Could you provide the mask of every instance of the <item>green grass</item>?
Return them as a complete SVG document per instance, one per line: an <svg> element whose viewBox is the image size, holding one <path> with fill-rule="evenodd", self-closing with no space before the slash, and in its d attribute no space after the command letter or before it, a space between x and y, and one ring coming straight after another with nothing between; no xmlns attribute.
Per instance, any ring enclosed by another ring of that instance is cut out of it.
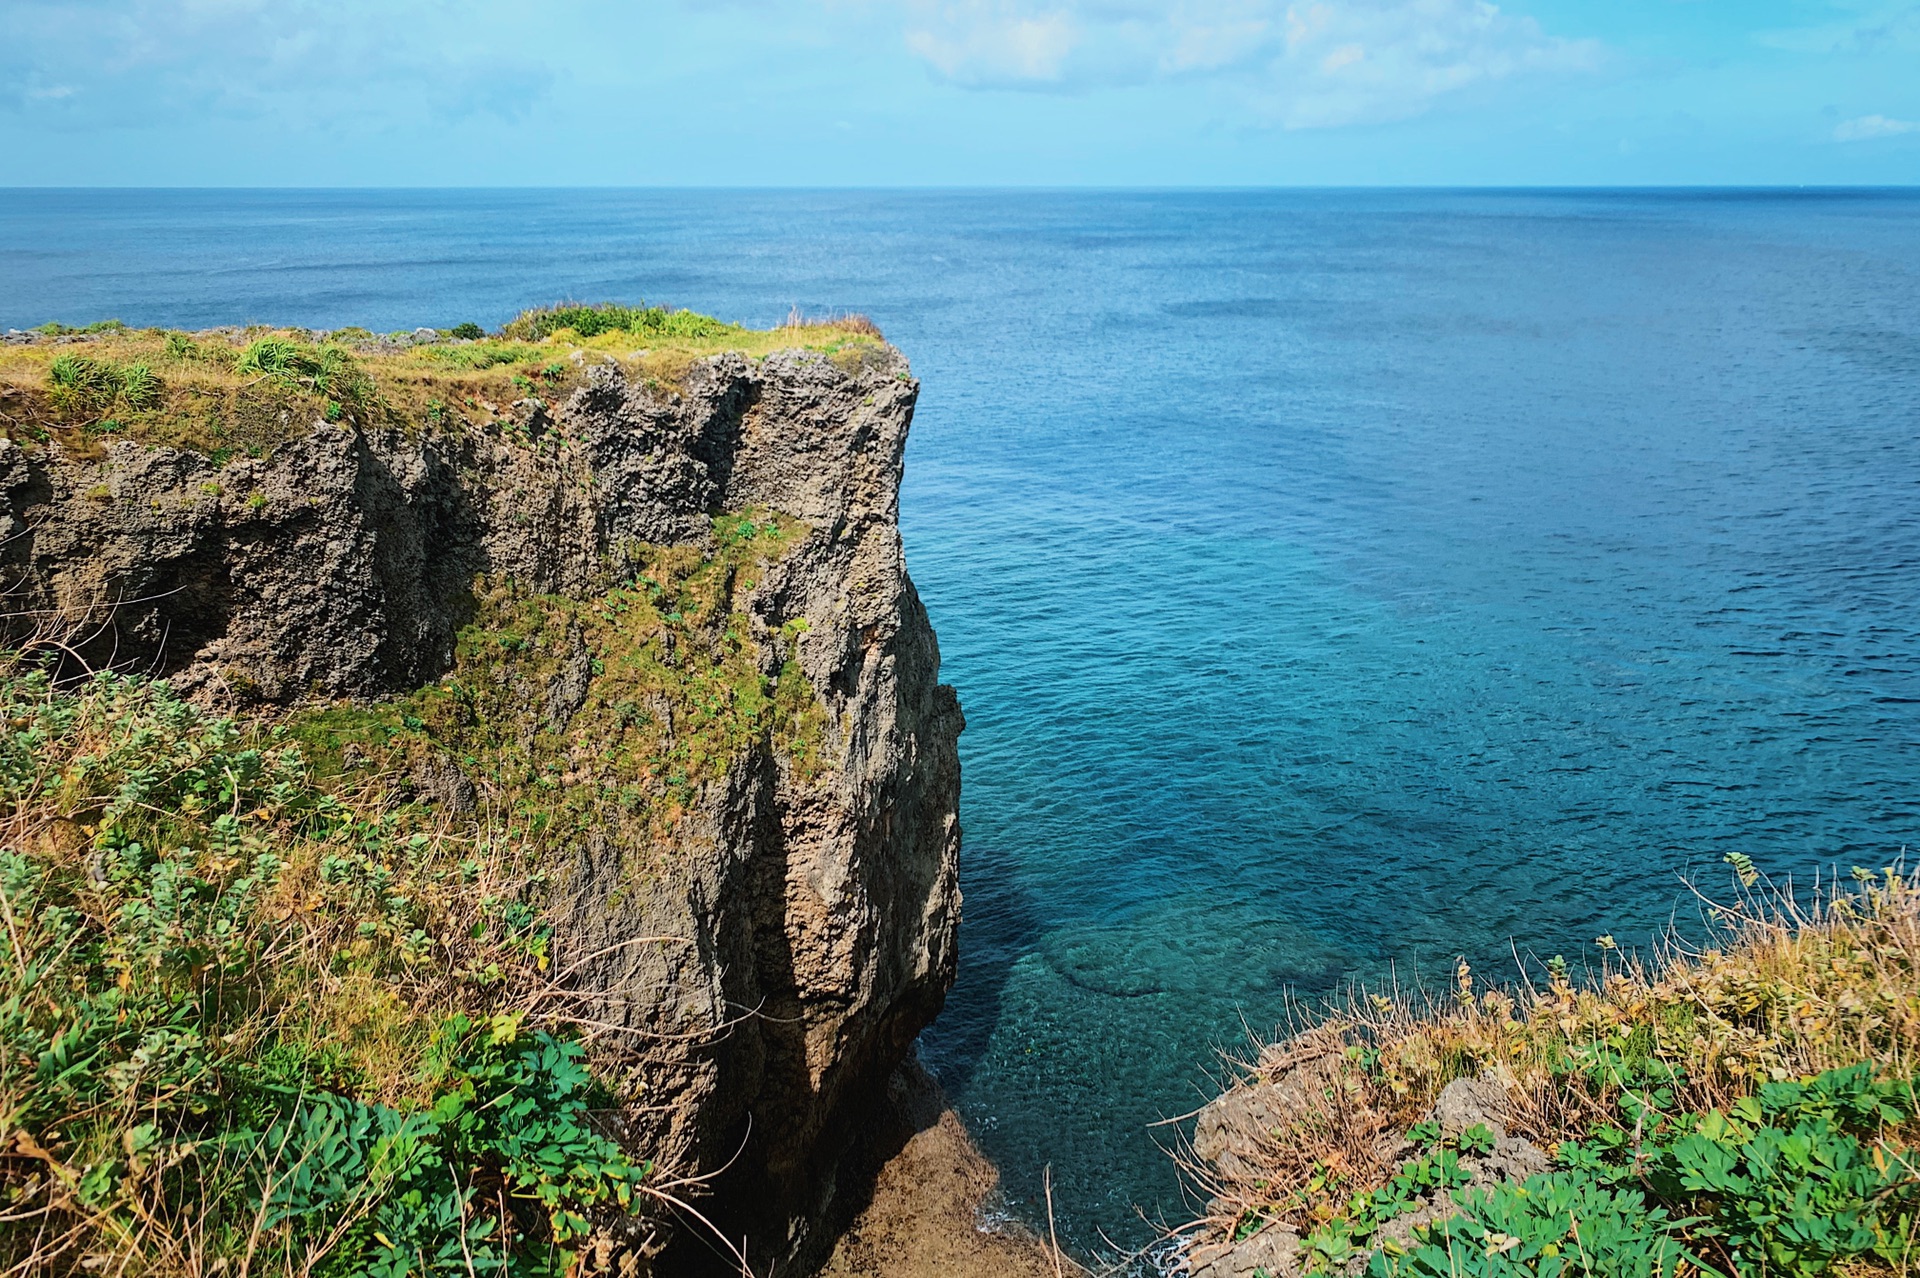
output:
<svg viewBox="0 0 1920 1278"><path fill-rule="evenodd" d="M122 363L75 354L62 354L54 358L48 366L47 380L51 400L59 410L74 416L97 416L118 406L137 414L152 409L160 403L164 390L162 382L145 361Z"/></svg>
<svg viewBox="0 0 1920 1278"><path fill-rule="evenodd" d="M477 616L458 636L452 671L407 700L404 713L431 740L465 762L526 829L544 838L565 840L593 830L631 848L670 849L678 822L703 789L762 742L805 780L819 774L825 711L796 661L797 629L776 633L766 640L780 648L778 674L768 679L744 604L749 588L806 530L786 517L754 513L716 519L717 551L708 557L691 548L630 548L620 584L587 599L530 593L504 580L482 581ZM565 724L550 719L552 689L578 679L579 704Z"/></svg>
<svg viewBox="0 0 1920 1278"><path fill-rule="evenodd" d="M507 365L528 365L540 360L548 353L546 348L522 342L483 341L468 345L427 347L421 356L431 364L448 368L479 371Z"/></svg>
<svg viewBox="0 0 1920 1278"><path fill-rule="evenodd" d="M502 336L515 339L537 341L566 332L581 338L591 338L615 332L637 337L711 339L743 332L739 327L687 310L671 310L661 307L627 307L609 302L595 305L564 304L526 311L503 327Z"/></svg>

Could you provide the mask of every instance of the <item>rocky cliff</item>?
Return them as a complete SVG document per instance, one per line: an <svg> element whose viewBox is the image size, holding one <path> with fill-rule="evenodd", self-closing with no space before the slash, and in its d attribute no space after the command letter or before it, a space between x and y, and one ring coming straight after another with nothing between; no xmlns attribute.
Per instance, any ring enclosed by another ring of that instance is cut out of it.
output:
<svg viewBox="0 0 1920 1278"><path fill-rule="evenodd" d="M576 351L563 376L509 404L459 394L400 419L327 407L257 457L169 447L107 431L15 430L0 445L0 565L13 640L57 647L69 662L161 674L198 699L258 716L322 702L367 705L411 696L406 722L424 732L410 783L454 820L549 829L541 904L553 933L547 993L587 1035L617 1095L623 1140L656 1162L655 1182L693 1204L762 1268L810 1264L822 1254L845 1153L920 1029L937 1013L955 970L959 705L939 679L936 640L904 567L895 510L916 386L898 353L871 341L843 350L704 355L666 384L610 357ZM724 1263L707 1230L665 1212L600 1250L607 1263L680 1274Z"/></svg>

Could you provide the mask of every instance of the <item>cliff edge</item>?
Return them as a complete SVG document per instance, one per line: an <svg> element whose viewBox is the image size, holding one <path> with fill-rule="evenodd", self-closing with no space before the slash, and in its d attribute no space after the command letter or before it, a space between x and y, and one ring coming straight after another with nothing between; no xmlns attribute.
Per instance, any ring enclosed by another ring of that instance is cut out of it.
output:
<svg viewBox="0 0 1920 1278"><path fill-rule="evenodd" d="M615 1101L604 1125L652 1165L650 1182L712 1223L662 1205L606 1227L588 1263L628 1272L739 1271L712 1233L744 1245L756 1271L818 1263L846 1152L954 978L960 706L938 677L938 645L903 563L896 504L917 386L899 352L860 332L809 331L789 349L693 351L665 369L626 332L595 343L546 333L489 364L490 343L430 341L350 350L294 334L127 335L9 351L26 370L0 389L0 563L11 646L41 653L65 675L102 668L165 678L180 695L245 720L283 724L342 775L395 775L400 798L479 841L506 835L538 845L529 899L544 919L540 951L518 982L523 1009L580 1035ZM91 402L71 391L74 358L109 370ZM135 403L136 363L161 389Z"/></svg>

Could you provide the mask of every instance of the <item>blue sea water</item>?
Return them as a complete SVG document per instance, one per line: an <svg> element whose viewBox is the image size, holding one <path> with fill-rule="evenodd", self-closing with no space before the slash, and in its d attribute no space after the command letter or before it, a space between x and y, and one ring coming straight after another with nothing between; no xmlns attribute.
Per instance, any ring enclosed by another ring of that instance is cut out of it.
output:
<svg viewBox="0 0 1920 1278"><path fill-rule="evenodd" d="M963 973L924 1050L1005 1179L1012 1209L1035 1216L1047 1164L1064 1233L1081 1248L1137 1244L1185 1209L1151 1123L1200 1104L1218 1055L1349 979L1446 978L1460 956L1497 979L1527 956L1586 953L1603 932L1632 945L1697 916L1688 883L1724 892L1729 851L1781 876L1889 863L1920 836L1920 200L1911 192L756 193L755 192L0 192L0 327L117 316L133 324L489 325L557 297L662 300L761 325L800 308L867 311L907 352L924 384L902 503L908 555L966 709Z"/></svg>

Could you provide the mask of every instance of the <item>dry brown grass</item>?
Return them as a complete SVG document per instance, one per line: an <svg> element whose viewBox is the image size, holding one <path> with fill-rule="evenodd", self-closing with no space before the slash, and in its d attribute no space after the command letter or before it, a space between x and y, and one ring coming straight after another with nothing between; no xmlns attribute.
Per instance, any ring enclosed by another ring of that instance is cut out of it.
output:
<svg viewBox="0 0 1920 1278"><path fill-rule="evenodd" d="M808 316L797 306L793 306L779 331L803 334L825 331L836 331L851 336L865 336L880 342L885 340L882 331L868 315L852 312L830 312L822 316Z"/></svg>
<svg viewBox="0 0 1920 1278"><path fill-rule="evenodd" d="M1420 999L1356 991L1333 1012L1242 1065L1240 1084L1288 1082L1287 1117L1225 1171L1186 1154L1182 1162L1209 1208L1194 1228L1200 1236L1222 1236L1251 1214L1307 1229L1334 1214L1352 1193L1374 1189L1397 1169L1404 1132L1429 1114L1442 1087L1458 1077L1496 1078L1507 1092L1510 1131L1549 1148L1617 1117L1620 1089L1610 1061L1631 1072L1651 1059L1684 1071L1672 1104L1677 1112L1724 1108L1765 1081L1803 1078L1868 1059L1886 1077L1911 1078L1920 1066L1920 875L1892 869L1797 901L1788 893L1749 895L1733 906L1711 906L1720 940L1699 950L1671 940L1651 964L1608 955L1593 980L1575 983L1565 971L1552 971L1544 988L1480 989L1464 966L1448 998Z"/></svg>

